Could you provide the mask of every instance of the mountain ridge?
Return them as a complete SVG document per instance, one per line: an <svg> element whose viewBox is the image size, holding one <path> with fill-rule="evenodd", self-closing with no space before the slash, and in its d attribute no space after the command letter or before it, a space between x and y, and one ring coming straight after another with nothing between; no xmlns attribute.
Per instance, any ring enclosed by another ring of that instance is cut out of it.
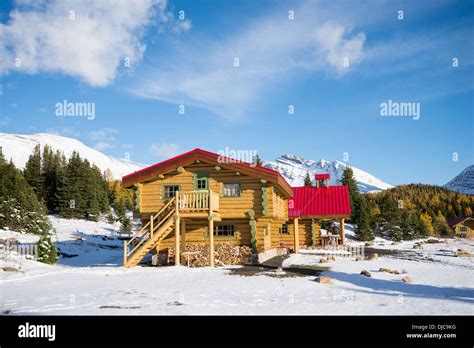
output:
<svg viewBox="0 0 474 348"><path fill-rule="evenodd" d="M29 135L23 134L0 133L0 145L4 156L8 161L11 159L17 168L23 169L29 157L33 152L35 145L40 144L42 150L46 144L51 147L53 151L60 150L68 158L72 155L73 151L77 151L81 157L86 159L97 166L103 173L109 168L114 178L119 180L123 176L143 168L145 164L138 163L106 155L99 151L88 146L76 139L59 135L47 133L37 133Z"/></svg>
<svg viewBox="0 0 474 348"><path fill-rule="evenodd" d="M263 161L263 166L280 172L287 181L293 186L303 186L306 173L309 173L314 181L314 174L330 174L329 185L340 185L344 169L349 165L339 161L329 161L322 159L318 161L312 160L308 160L300 156L286 153L282 155L273 161ZM360 191L365 193L388 189L394 186L389 184L374 176L358 168L351 166L353 170L355 178L358 184Z"/></svg>
<svg viewBox="0 0 474 348"><path fill-rule="evenodd" d="M459 174L446 184L445 183L444 187L456 192L461 193L474 195L474 164L467 167Z"/></svg>

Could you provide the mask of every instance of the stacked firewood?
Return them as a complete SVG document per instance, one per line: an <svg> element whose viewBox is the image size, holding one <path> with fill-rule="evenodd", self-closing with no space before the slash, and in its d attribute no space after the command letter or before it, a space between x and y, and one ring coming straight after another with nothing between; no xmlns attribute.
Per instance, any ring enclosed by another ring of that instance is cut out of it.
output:
<svg viewBox="0 0 474 348"><path fill-rule="evenodd" d="M223 243L216 243L214 252L215 258L215 265L234 265L251 264L252 260L252 249L247 246L235 246L225 242ZM189 256L189 265L192 267L196 267L209 266L209 244L186 244L186 250L181 250L182 255L181 258L182 265L187 265ZM174 264L175 252L175 248L171 246L168 250L168 264Z"/></svg>

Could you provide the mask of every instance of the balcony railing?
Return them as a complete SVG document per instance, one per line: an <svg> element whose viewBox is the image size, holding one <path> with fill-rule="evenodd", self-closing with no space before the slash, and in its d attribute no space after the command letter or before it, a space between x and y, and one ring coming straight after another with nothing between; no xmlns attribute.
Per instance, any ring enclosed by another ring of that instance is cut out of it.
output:
<svg viewBox="0 0 474 348"><path fill-rule="evenodd" d="M178 208L180 212L188 213L195 212L209 212L207 211L215 212L219 211L219 195L211 191L206 191L190 191L189 192L183 191L184 192L177 191L176 196L178 203Z"/></svg>

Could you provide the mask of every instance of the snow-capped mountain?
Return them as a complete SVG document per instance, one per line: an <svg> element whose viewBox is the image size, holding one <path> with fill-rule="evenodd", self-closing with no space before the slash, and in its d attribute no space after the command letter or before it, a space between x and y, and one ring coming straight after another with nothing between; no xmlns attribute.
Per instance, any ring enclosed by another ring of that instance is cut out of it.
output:
<svg viewBox="0 0 474 348"><path fill-rule="evenodd" d="M458 175L444 186L445 187L453 191L466 194L474 194L474 164L466 168Z"/></svg>
<svg viewBox="0 0 474 348"><path fill-rule="evenodd" d="M106 155L90 147L75 139L57 135L45 133L40 133L29 135L25 135L0 133L0 146L4 155L7 160L12 160L16 167L23 169L29 157L32 153L36 145L40 143L41 149L46 145L50 146L54 151L61 150L68 159L72 155L73 151L77 151L81 157L94 164L104 172L109 168L115 179L121 179L122 176L126 175L145 167L145 165L122 159Z"/></svg>
<svg viewBox="0 0 474 348"><path fill-rule="evenodd" d="M290 154L285 154L273 161L264 161L263 164L267 168L279 171L290 184L292 186L303 186L305 177L308 172L314 181L314 174L330 174L330 185L339 185L342 178L343 172L347 165L338 161L329 162L322 159L320 161L308 160L298 156ZM353 170L355 178L361 192L372 192L392 188L393 186L360 169L351 166Z"/></svg>

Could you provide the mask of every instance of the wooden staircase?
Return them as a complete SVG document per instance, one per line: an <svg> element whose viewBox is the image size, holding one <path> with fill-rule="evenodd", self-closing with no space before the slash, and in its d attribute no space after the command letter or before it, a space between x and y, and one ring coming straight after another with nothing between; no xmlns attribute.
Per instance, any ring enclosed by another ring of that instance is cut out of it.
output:
<svg viewBox="0 0 474 348"><path fill-rule="evenodd" d="M173 231L177 212L176 207L176 197L174 197L156 214L150 216L150 221L145 224L129 241L124 242L124 266L126 268L135 266L149 253L172 231Z"/></svg>

